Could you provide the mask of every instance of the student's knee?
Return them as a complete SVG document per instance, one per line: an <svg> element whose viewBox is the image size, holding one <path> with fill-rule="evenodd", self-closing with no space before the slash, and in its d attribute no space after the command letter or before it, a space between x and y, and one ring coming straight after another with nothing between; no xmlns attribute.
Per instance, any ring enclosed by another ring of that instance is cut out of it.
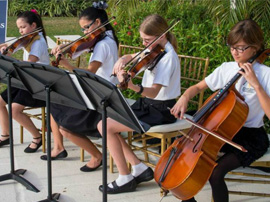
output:
<svg viewBox="0 0 270 202"><path fill-rule="evenodd" d="M72 137L71 136L71 134L65 130L61 129L59 129L59 130L63 137L68 138Z"/></svg>
<svg viewBox="0 0 270 202"><path fill-rule="evenodd" d="M1 95L0 97L0 107L5 107L7 104L3 99Z"/></svg>
<svg viewBox="0 0 270 202"><path fill-rule="evenodd" d="M12 117L15 119L20 116L23 112L24 107L22 107L22 106L15 103L16 104L12 104Z"/></svg>

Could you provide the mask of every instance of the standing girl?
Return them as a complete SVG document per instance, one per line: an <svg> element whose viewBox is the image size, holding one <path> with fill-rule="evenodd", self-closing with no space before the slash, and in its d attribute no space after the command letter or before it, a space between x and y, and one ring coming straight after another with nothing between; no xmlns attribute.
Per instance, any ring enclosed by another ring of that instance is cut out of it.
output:
<svg viewBox="0 0 270 202"><path fill-rule="evenodd" d="M21 35L24 35L30 33L39 28L42 30L38 35L34 37L30 43L22 49L24 50L23 59L24 61L35 62L44 64L48 64L50 63L46 38L46 34L43 25L40 15L34 10L24 12L18 15L16 23L18 28ZM29 153L36 152L42 144L41 135L29 117L23 113L25 106L36 107L41 107L45 106L45 102L40 100L34 99L32 98L31 94L27 91L15 88L11 88L12 100L12 115L15 120L30 132L33 137L33 141L23 152ZM1 94L0 99L0 123L1 129L0 146L9 144L9 130L8 113L6 108L7 100L7 90ZM1 53L7 52L7 46L3 46L1 49Z"/></svg>
<svg viewBox="0 0 270 202"><path fill-rule="evenodd" d="M231 53L234 59L234 62L225 62L220 66L211 74L202 81L186 90L177 103L171 110L171 113L176 117L178 117L180 112L180 118L183 118L189 100L200 92L204 90L208 87L213 91L224 87L232 78L237 72L242 74L242 78L240 78L236 85L236 88L240 94L244 97L245 101L249 107L249 111L247 119L244 125L232 140L248 150L248 152L242 152L229 145L225 145L222 149L226 154L217 160L218 165L215 167L209 180L211 185L214 202L228 202L229 200L227 187L224 180L225 175L230 171L242 166L244 167L248 166L253 162L265 154L269 145L268 137L263 127L263 118L265 114L270 119L270 110L269 106L270 98L270 68L262 64L256 63L253 65L247 62L247 61L259 51L264 49L264 40L262 31L256 22L252 20L244 20L237 23L231 30L228 36L227 43L229 45ZM196 201L192 198L184 201ZM242 68L244 72L238 70Z"/></svg>
<svg viewBox="0 0 270 202"><path fill-rule="evenodd" d="M165 53L152 70L145 70L141 85L134 85L130 80L127 87L145 97L140 99L131 107L138 119L145 122L151 126L175 122L176 119L170 114L168 107L172 107L176 103L175 98L180 95L180 65L176 49L177 46L175 37L169 32L149 47L150 52L156 45L160 45L165 51ZM119 171L119 175L117 179L111 183L108 184L107 191L108 194L113 194L134 191L139 183L151 180L153 179L153 171L139 160L119 133L126 131L133 131L130 128L112 119L108 118L107 123L107 130L108 148L114 160ZM168 24L160 15L149 15L142 23L139 30L144 46L149 44L168 29ZM135 56L135 54L125 55L118 60L114 67L114 74L117 74L119 81L123 80L122 75L126 72L122 69L129 60ZM133 172L131 174L127 166L127 161L131 163ZM98 128L102 135L102 124L100 121ZM103 187L101 185L98 190L103 191Z"/></svg>
<svg viewBox="0 0 270 202"><path fill-rule="evenodd" d="M97 130L97 124L101 117L99 113L93 110L87 111L79 110L72 108L58 105L54 105L52 111L53 121L52 126L56 126L52 128L54 137L56 141L54 151L53 149L52 155L53 159L62 158L68 156L63 145L62 138L58 138L61 134L66 137L74 143L88 152L91 156L91 160L86 165L81 168L81 171L86 172L94 171L95 170L102 165L102 155L101 153L88 138L87 136L100 136ZM116 79L110 76L114 65L118 58L118 40L111 25L109 24L105 26L106 31L102 35L100 40L95 44L89 63L88 68L89 71L98 75L116 84ZM90 33L93 30L107 21L109 20L105 9L107 5L100 2L93 4L93 7L86 8L79 17L79 23L84 34ZM63 56L60 61L60 64L72 71L75 67L70 64ZM52 51L56 56L60 53L58 47ZM43 160L47 159L47 156L40 156ZM62 147L62 152L59 148L57 152L57 148ZM59 125L59 131L57 130Z"/></svg>

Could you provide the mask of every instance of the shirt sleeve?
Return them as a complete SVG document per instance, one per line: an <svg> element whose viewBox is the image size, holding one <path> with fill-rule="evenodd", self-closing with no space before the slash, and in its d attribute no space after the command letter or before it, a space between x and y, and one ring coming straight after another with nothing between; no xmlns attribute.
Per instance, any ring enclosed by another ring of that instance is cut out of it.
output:
<svg viewBox="0 0 270 202"><path fill-rule="evenodd" d="M35 40L37 41L34 41L31 47L31 49L29 55L29 56L31 55L35 56L40 59L43 53L43 48L41 46L40 40Z"/></svg>
<svg viewBox="0 0 270 202"><path fill-rule="evenodd" d="M109 48L106 47L106 44L101 41L95 45L94 50L89 62L97 61L103 63L108 57L108 52Z"/></svg>
<svg viewBox="0 0 270 202"><path fill-rule="evenodd" d="M212 91L216 91L218 89L222 88L226 84L225 81L226 74L223 74L223 71L226 67L225 63L222 64L222 65L218 67L209 75L205 78L205 81L207 85Z"/></svg>
<svg viewBox="0 0 270 202"><path fill-rule="evenodd" d="M177 68L175 62L169 57L163 57L156 66L156 69L154 69L155 77L153 83L154 84L161 84L163 86L167 87L170 83L171 76L174 69L175 68Z"/></svg>

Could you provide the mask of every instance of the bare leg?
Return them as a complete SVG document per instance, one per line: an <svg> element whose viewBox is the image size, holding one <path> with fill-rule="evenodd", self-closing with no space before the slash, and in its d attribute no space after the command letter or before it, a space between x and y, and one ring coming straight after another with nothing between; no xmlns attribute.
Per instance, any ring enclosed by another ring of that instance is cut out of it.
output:
<svg viewBox="0 0 270 202"><path fill-rule="evenodd" d="M6 107L7 103L3 100L1 96L0 97L0 118L1 134L4 135L9 135L9 125L8 112ZM0 136L0 140L4 140L8 138L9 137L4 137Z"/></svg>
<svg viewBox="0 0 270 202"><path fill-rule="evenodd" d="M42 136L41 135L38 130L33 123L29 117L23 113L23 109L26 107L17 103L12 103L12 115L15 120L25 128L32 134L33 138L37 138ZM37 147L37 145L33 143L30 144L30 145L30 149L31 147L33 149ZM37 139L33 139L34 142L39 143L41 140L41 138Z"/></svg>
<svg viewBox="0 0 270 202"><path fill-rule="evenodd" d="M107 138L108 148L112 156L119 171L120 176L121 175L126 175L130 174L130 172L127 166L126 159L126 157L128 161L134 165L140 163L140 161L129 147L122 137L119 134L119 132L127 131L131 131L131 129L117 122L112 119L108 118L107 121ZM98 129L101 134L102 134L102 125L101 120L98 125ZM121 145L123 146L118 146Z"/></svg>
<svg viewBox="0 0 270 202"><path fill-rule="evenodd" d="M99 165L102 159L102 155L101 153L91 141L85 136L76 135L76 134L69 132L60 128L60 131L63 136L67 138L75 144L86 151L91 155L91 159L90 160L87 164L88 167L93 168Z"/></svg>
<svg viewBox="0 0 270 202"><path fill-rule="evenodd" d="M59 130L58 124L55 121L52 115L51 116L51 127L54 141L54 145L53 149L51 153L51 156L54 157L58 155L60 153L65 150L63 143L63 137Z"/></svg>

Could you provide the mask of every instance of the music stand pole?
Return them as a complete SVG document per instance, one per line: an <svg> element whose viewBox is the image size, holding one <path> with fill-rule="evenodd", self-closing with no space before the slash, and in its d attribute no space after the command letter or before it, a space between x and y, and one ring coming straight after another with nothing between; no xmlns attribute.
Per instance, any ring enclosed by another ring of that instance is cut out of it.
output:
<svg viewBox="0 0 270 202"><path fill-rule="evenodd" d="M7 71L6 75L7 81L8 102L8 108L9 114L8 112L9 118L9 133L10 151L10 161L11 169L10 173L6 174L0 176L0 182L3 181L12 179L20 183L24 186L29 190L37 193L39 190L32 184L21 176L19 175L23 175L27 170L23 169L19 169L15 170L14 155L13 133L12 111L12 105L11 107L12 102L11 93L11 80L12 76L11 75L14 70L13 70L10 72Z"/></svg>
<svg viewBox="0 0 270 202"><path fill-rule="evenodd" d="M85 110L87 109L84 102L77 91L77 89L66 71L47 65L32 63L22 62L14 63L15 68L21 80L25 86L34 98L44 100L46 101L46 109L47 142L47 162L48 194L47 199L42 200L39 202L53 202L58 201L61 193L56 193L52 194L52 187L51 148L51 139L50 116L50 104L53 103L72 107Z"/></svg>
<svg viewBox="0 0 270 202"><path fill-rule="evenodd" d="M46 111L47 117L46 115L47 135L47 169L48 187L48 194L47 199L39 201L40 202L57 202L60 197L60 195L61 194L57 193L52 194L52 179L51 160L51 136L50 117L50 94L51 90L49 86L47 86L45 87L46 95Z"/></svg>

